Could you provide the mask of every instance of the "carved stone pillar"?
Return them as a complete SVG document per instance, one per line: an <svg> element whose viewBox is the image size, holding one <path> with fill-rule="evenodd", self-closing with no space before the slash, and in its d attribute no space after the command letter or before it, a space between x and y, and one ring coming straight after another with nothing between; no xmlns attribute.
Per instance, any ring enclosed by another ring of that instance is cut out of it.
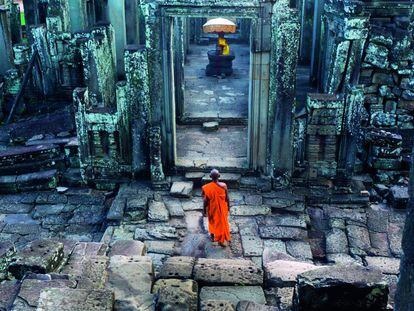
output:
<svg viewBox="0 0 414 311"><path fill-rule="evenodd" d="M274 5L272 20L272 43L271 52L270 75L269 126L270 139L269 148L270 148L268 170L272 176L283 176L289 180L293 169L293 120L295 97L296 71L298 56L300 28L299 18L297 10L291 9L286 1L281 1Z"/></svg>

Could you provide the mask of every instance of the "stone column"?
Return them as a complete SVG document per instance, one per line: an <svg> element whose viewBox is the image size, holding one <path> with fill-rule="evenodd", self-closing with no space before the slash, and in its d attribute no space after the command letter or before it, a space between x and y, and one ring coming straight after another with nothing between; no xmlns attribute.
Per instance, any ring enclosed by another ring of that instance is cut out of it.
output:
<svg viewBox="0 0 414 311"><path fill-rule="evenodd" d="M414 235L414 147L411 159L411 168L409 192L410 196L410 200L408 206L408 213L406 219L402 242L402 247L403 253L401 259L399 280L395 300L395 311L414 311L414 288L413 284L414 276L414 244L412 240Z"/></svg>
<svg viewBox="0 0 414 311"><path fill-rule="evenodd" d="M176 107L177 117L181 117L183 113L184 107L184 88L185 84L184 79L184 72L185 50L185 30L184 32L185 24L185 19L181 17L174 18L173 43L172 54L173 52L174 78L175 101Z"/></svg>
<svg viewBox="0 0 414 311"><path fill-rule="evenodd" d="M118 75L122 75L125 73L124 62L124 51L127 43L126 40L126 28L125 1L115 0L108 0L108 6L109 20L114 30L115 40L115 47L116 63L117 71Z"/></svg>
<svg viewBox="0 0 414 311"><path fill-rule="evenodd" d="M358 136L360 134L362 110L364 106L364 92L362 86L352 86L347 90L344 110L343 115L343 119L342 132L340 138L339 144L338 167L337 171L339 176L347 178L352 177L356 159Z"/></svg>
<svg viewBox="0 0 414 311"><path fill-rule="evenodd" d="M168 185L165 179L162 162L161 155L161 130L159 126L154 126L149 129L150 150L151 166L150 164L151 179L153 186L157 189L168 189Z"/></svg>
<svg viewBox="0 0 414 311"><path fill-rule="evenodd" d="M79 32L85 30L88 26L87 10L86 5L87 0L69 0L68 4L69 6L69 14L71 22L71 32Z"/></svg>
<svg viewBox="0 0 414 311"><path fill-rule="evenodd" d="M301 31L300 54L300 59L301 63L305 64L309 64L311 59L312 45L312 38L313 16L313 8L316 0L301 0Z"/></svg>
<svg viewBox="0 0 414 311"><path fill-rule="evenodd" d="M132 156L132 169L135 174L140 173L147 170L149 161L148 155L149 153L147 132L150 119L150 97L147 60L147 49L143 46L129 47L125 53L125 61L126 75L128 90L128 100L131 106Z"/></svg>
<svg viewBox="0 0 414 311"><path fill-rule="evenodd" d="M293 123L295 96L296 70L298 58L299 38L300 27L298 14L297 10L289 8L288 2L281 1L274 5L272 19L272 42L270 72L270 84L269 119L269 126L270 140L268 145L270 149L268 169L272 176L283 176L287 179L290 179L293 167Z"/></svg>
<svg viewBox="0 0 414 311"><path fill-rule="evenodd" d="M81 44L81 50L84 72L84 80L88 89L89 103L91 106L100 107L109 107L115 105L115 89L116 81L115 68L113 40L113 31L111 25L96 27L91 31L90 38L85 40Z"/></svg>
<svg viewBox="0 0 414 311"><path fill-rule="evenodd" d="M12 55L12 48L11 35L8 21L7 20L7 11L2 11L0 8L0 52L2 56L0 59L0 75L4 75L6 71L12 68L12 64L13 60Z"/></svg>
<svg viewBox="0 0 414 311"><path fill-rule="evenodd" d="M320 59L321 50L322 22L322 14L325 0L315 0L314 4L313 23L312 41L311 64L311 82L315 83L319 79Z"/></svg>
<svg viewBox="0 0 414 311"><path fill-rule="evenodd" d="M42 75L42 81L43 91L44 95L49 95L53 94L56 88L58 79L56 75L56 71L53 64L49 48L49 43L47 39L47 31L44 25L43 26L35 27L31 31L34 43L34 44L38 52L41 65Z"/></svg>

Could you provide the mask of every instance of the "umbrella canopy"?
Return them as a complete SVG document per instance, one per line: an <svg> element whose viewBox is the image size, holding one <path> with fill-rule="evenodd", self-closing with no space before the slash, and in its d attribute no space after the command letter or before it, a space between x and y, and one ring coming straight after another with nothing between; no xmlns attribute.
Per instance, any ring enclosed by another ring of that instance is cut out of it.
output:
<svg viewBox="0 0 414 311"><path fill-rule="evenodd" d="M236 31L236 24L233 22L227 19L221 18L217 18L207 21L203 26L203 31L206 33L235 33Z"/></svg>

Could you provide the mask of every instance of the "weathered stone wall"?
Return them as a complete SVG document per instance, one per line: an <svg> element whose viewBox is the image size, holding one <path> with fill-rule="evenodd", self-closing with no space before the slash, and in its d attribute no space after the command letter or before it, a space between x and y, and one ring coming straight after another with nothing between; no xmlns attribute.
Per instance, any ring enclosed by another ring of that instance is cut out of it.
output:
<svg viewBox="0 0 414 311"><path fill-rule="evenodd" d="M366 47L361 70L360 83L365 85L365 106L369 115L368 120L370 126L381 128L413 129L414 125L413 121L414 117L414 50L413 23L412 16L408 16L408 11L404 12L405 16L395 15L402 12L395 12L390 7L389 16L371 16L370 21L371 26Z"/></svg>

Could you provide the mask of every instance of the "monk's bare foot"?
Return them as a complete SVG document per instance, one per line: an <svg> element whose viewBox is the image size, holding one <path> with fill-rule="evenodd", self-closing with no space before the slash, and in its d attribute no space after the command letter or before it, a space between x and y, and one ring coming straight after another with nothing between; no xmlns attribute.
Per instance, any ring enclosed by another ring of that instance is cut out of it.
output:
<svg viewBox="0 0 414 311"><path fill-rule="evenodd" d="M219 242L219 245L224 248L228 246L227 242L222 242L224 243Z"/></svg>

